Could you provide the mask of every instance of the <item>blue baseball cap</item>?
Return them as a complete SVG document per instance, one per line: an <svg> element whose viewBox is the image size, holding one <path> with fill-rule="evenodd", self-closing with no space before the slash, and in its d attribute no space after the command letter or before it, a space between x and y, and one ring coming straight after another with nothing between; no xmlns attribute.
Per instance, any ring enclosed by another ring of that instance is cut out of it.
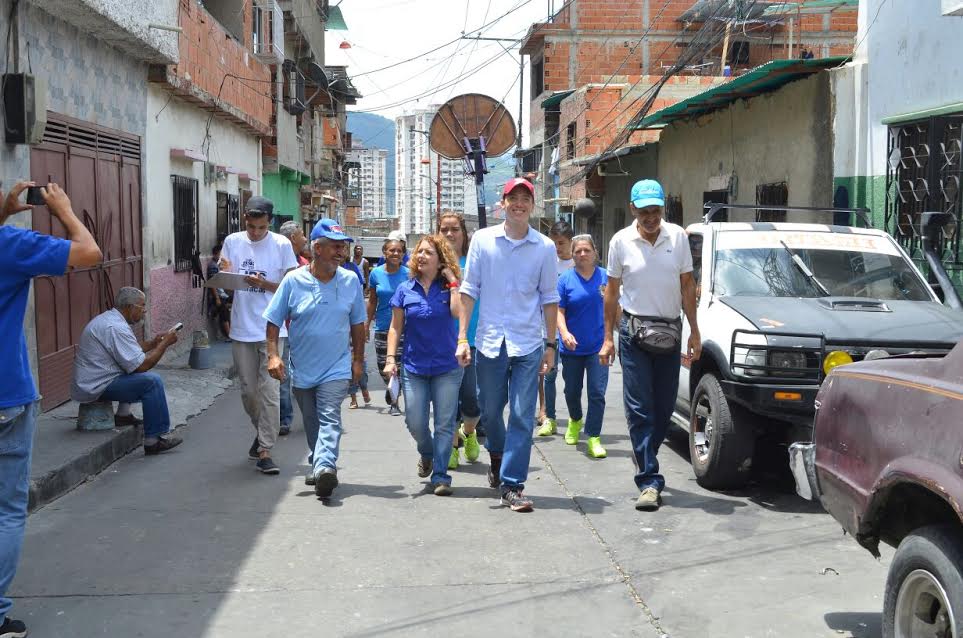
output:
<svg viewBox="0 0 963 638"><path fill-rule="evenodd" d="M630 201L635 207L639 209L650 206L664 206L664 192L662 187L656 180L642 180L635 183L631 190Z"/></svg>
<svg viewBox="0 0 963 638"><path fill-rule="evenodd" d="M344 241L353 242L352 238L344 233L342 228L337 221L329 218L323 218L316 223L311 232L310 239L313 240L324 238L336 241Z"/></svg>

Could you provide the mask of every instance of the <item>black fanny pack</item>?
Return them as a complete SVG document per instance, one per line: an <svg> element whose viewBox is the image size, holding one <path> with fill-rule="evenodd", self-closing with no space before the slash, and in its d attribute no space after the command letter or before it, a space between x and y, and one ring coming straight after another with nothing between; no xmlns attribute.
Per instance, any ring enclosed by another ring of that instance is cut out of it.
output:
<svg viewBox="0 0 963 638"><path fill-rule="evenodd" d="M654 354L668 354L680 351L682 323L681 318L669 320L662 318L637 316L624 311L633 345L642 350Z"/></svg>

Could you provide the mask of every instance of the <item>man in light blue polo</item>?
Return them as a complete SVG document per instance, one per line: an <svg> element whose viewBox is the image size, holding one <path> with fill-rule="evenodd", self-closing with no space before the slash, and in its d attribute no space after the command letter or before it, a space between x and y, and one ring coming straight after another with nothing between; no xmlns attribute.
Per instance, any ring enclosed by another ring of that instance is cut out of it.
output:
<svg viewBox="0 0 963 638"><path fill-rule="evenodd" d="M534 206L534 186L525 179L515 178L504 186L502 204L506 219L503 224L479 230L473 236L467 257L466 270L460 291L462 304L457 355L466 365L471 355L466 333L476 300L481 304L476 333L477 371L482 420L486 425L487 445L491 459L488 477L491 487L500 489L502 503L515 511L532 511L534 502L522 494L529 467L539 374L551 370L555 362L557 305L559 298L557 287L556 251L553 242L530 227L528 221ZM511 407L507 429L503 416L504 407L510 402Z"/></svg>
<svg viewBox="0 0 963 638"><path fill-rule="evenodd" d="M338 484L337 462L342 431L341 405L348 393L349 382L358 383L363 371L366 313L360 280L353 273L340 267L346 258L350 240L334 219L321 219L311 233L311 267L295 269L284 277L265 311L269 374L279 380L291 373L294 394L301 410L308 446L311 451L312 472L304 482L314 486L316 495L323 498L330 496ZM278 349L280 327L289 319L290 371L286 370Z"/></svg>

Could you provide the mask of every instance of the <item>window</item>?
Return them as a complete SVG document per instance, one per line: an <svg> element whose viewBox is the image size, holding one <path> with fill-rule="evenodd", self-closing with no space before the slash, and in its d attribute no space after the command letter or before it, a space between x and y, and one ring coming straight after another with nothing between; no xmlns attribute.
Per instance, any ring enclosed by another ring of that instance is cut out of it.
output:
<svg viewBox="0 0 963 638"><path fill-rule="evenodd" d="M173 187L175 272L191 271L193 257L198 253L199 237L198 192L198 180L175 175L171 177Z"/></svg>
<svg viewBox="0 0 963 638"><path fill-rule="evenodd" d="M577 132L577 122L573 122L567 126L566 133L566 152L565 159L575 159L576 147L575 139Z"/></svg>
<svg viewBox="0 0 963 638"><path fill-rule="evenodd" d="M756 203L760 205L788 206L788 188L785 182L762 184L757 186L756 191ZM761 209L756 210L756 222L782 222L786 221L786 211L781 210Z"/></svg>
<svg viewBox="0 0 963 638"><path fill-rule="evenodd" d="M534 97L539 96L544 90L544 59L541 58L531 64L531 79L530 83L531 87L531 95Z"/></svg>
<svg viewBox="0 0 963 638"><path fill-rule="evenodd" d="M665 218L668 222L679 225L683 225L683 210L681 196L675 196L669 195L665 201Z"/></svg>
<svg viewBox="0 0 963 638"><path fill-rule="evenodd" d="M217 209L216 230L218 242L222 242L225 237L229 234L240 231L240 199L238 195L232 195L223 191L218 191L216 195Z"/></svg>
<svg viewBox="0 0 963 638"><path fill-rule="evenodd" d="M727 64L732 65L748 65L750 62L750 43L747 41L735 41L730 43L727 55Z"/></svg>
<svg viewBox="0 0 963 638"><path fill-rule="evenodd" d="M298 71L295 63L291 60L285 60L282 66L282 102L286 111L294 115L300 115L306 110L305 79L303 75Z"/></svg>
<svg viewBox="0 0 963 638"><path fill-rule="evenodd" d="M716 191L707 191L703 193L703 204L728 204L729 192L726 190L718 190ZM719 222L728 221L728 209L723 209L715 215L712 221ZM705 209L703 213L708 213L710 209Z"/></svg>
<svg viewBox="0 0 963 638"><path fill-rule="evenodd" d="M963 191L960 187L963 164L961 160L961 146L963 142L963 112L893 126L889 128L886 185L886 202L885 229L893 235L915 259L921 259L920 216L922 212L937 211L950 213L955 221L942 235L943 264L951 271L963 269L959 232L963 219Z"/></svg>

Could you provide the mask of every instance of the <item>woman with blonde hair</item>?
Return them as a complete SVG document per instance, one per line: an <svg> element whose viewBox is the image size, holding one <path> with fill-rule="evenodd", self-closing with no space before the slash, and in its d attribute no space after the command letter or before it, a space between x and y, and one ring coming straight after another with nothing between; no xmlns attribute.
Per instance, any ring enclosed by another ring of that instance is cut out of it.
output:
<svg viewBox="0 0 963 638"><path fill-rule="evenodd" d="M457 469L459 462L459 446L464 446L465 459L472 464L478 459L480 452L478 436L483 431L479 426L481 412L478 397L477 377L474 360L474 345L480 304L476 303L469 322L467 338L472 351L472 360L465 369L463 379L459 391L459 412L462 422L456 433L448 465L449 469ZM459 267L464 270L470 240L463 215L450 211L443 211L439 219L439 234L445 238L458 260Z"/></svg>
<svg viewBox="0 0 963 638"><path fill-rule="evenodd" d="M458 333L451 318L459 316L461 306L458 292L460 271L456 258L445 239L440 236L426 236L417 245L409 261L410 279L398 286L391 300L392 316L388 333L386 363L382 373L389 378L400 373L406 408L406 425L416 443L419 455L417 473L422 479L429 476L435 495L450 496L452 478L447 472L458 409L458 390L462 382L463 370L455 356ZM434 413L434 433L429 428L429 411ZM399 343L403 340L403 352L399 352ZM403 365L397 363L400 354Z"/></svg>

